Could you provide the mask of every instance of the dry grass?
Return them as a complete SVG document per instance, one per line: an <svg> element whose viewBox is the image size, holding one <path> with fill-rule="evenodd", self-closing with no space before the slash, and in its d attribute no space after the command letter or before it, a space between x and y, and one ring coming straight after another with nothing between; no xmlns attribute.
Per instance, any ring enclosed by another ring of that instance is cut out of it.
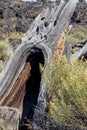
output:
<svg viewBox="0 0 87 130"><path fill-rule="evenodd" d="M82 117L86 117L87 119L87 62L77 61L78 62L72 63L70 66L67 62L66 58L64 57L58 57L49 61L47 61L46 74L46 76L43 76L49 90L51 94L50 98L50 102L48 104L50 111L50 115L51 117L56 123L65 125L69 124L76 123L77 119L77 117L81 118Z"/></svg>
<svg viewBox="0 0 87 130"><path fill-rule="evenodd" d="M72 28L68 36L67 35L67 39L70 43L75 44L79 42L87 40L87 26L76 26L78 25L74 26L74 28Z"/></svg>
<svg viewBox="0 0 87 130"><path fill-rule="evenodd" d="M15 39L21 39L23 37L23 33L13 32L9 33L11 34L4 34L6 35L2 34L2 35L4 38L4 40L1 40L0 43L0 70L1 72L5 64L12 55L13 54L12 50L9 49L10 44L9 41L10 38Z"/></svg>

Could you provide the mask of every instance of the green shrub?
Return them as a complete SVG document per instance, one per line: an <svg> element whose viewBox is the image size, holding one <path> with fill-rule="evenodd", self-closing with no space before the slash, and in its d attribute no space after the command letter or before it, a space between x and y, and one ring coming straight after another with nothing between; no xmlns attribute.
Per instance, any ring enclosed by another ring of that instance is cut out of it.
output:
<svg viewBox="0 0 87 130"><path fill-rule="evenodd" d="M69 124L76 123L77 118L83 116L83 117L87 117L87 62L78 61L74 63L70 64L68 64L66 58L64 57L57 57L55 58L48 61L47 60L46 72L44 76L43 74L43 77L47 85L47 87L51 96L50 95L50 100L48 104L50 111L50 116L56 123L65 125Z"/></svg>

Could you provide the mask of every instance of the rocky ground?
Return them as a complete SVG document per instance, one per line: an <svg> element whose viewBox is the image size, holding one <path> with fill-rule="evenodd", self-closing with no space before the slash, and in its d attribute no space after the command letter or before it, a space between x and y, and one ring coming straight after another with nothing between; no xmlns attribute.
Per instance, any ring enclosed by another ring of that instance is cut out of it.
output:
<svg viewBox="0 0 87 130"><path fill-rule="evenodd" d="M51 4L36 3L24 2L20 2L20 0L0 0L0 71L1 71L3 67L3 63L4 65L5 61L7 61L10 56L15 50L21 42L21 37L22 39L23 35L28 29L30 25L34 20L39 13L40 13L43 8L45 8ZM71 23L73 26L73 27L70 33L67 38L67 39L70 43L75 44L81 41L82 42L86 41L87 39L87 4L83 4L79 3L71 19ZM6 50L8 51L5 51Z"/></svg>
<svg viewBox="0 0 87 130"><path fill-rule="evenodd" d="M3 67L2 67L5 61L7 61L7 57L10 57L11 53L11 50L13 53L17 47L21 42L21 38L25 32L26 32L30 25L34 20L37 15L41 12L42 8L49 6L49 5L41 3L38 3L20 2L20 0L0 0L0 71L1 71ZM73 44L80 42L84 43L84 41L87 41L87 4L78 4L76 9L73 15L71 21L71 25L72 23L73 27L68 37L67 36L68 41L72 43ZM86 121L86 123L84 123L83 127L78 126L75 128L71 128L74 126L71 126L67 129L70 130L71 129L80 130L87 130ZM65 130L68 128L64 128L64 130ZM59 128L61 129L63 130L63 128ZM10 50L10 53L7 52L9 52Z"/></svg>
<svg viewBox="0 0 87 130"><path fill-rule="evenodd" d="M23 35L28 29L30 25L34 20L39 13L40 13L43 8L45 8L51 4L52 3L45 4L41 3L37 3L31 2L33 3L27 2L20 2L20 0L0 0L0 71L1 71L3 67L2 67L5 61L7 61L8 57L12 54L21 42L21 37L22 39ZM83 4L79 3L77 6L75 11L71 19L71 23L73 26L73 27L67 38L67 39L70 43L75 44L81 42L83 42L87 40L87 4ZM8 51L5 51L6 50Z"/></svg>
<svg viewBox="0 0 87 130"><path fill-rule="evenodd" d="M14 31L21 32L25 33L29 27L30 25L30 24L40 12L44 7L48 6L49 5L45 5L42 3L38 3L22 2L15 2L16 0L11 0L13 1L7 0L9 1L4 0L0 0L0 34L1 36L3 32L4 34ZM72 23L74 23L82 25L86 25L87 23L87 4L81 4L77 5L77 7L71 20ZM19 1L21 0L18 0Z"/></svg>
<svg viewBox="0 0 87 130"><path fill-rule="evenodd" d="M20 2L20 0L0 0L0 71L2 71L4 65L7 61L8 59L12 54L21 42L21 37L22 39L23 35L28 29L31 23L40 12L42 9L43 8L47 6L40 3L34 3L24 2Z"/></svg>
<svg viewBox="0 0 87 130"><path fill-rule="evenodd" d="M86 3L82 4L80 2L77 6L77 7L72 17L71 22L74 23L78 24L79 25L84 25L82 26L87 25L87 4Z"/></svg>
<svg viewBox="0 0 87 130"><path fill-rule="evenodd" d="M35 18L45 6L43 4L39 3L22 2L14 2L10 1L8 2L0 1L0 34L5 33L5 34L13 31L21 32L25 33L29 27L31 22L35 19Z"/></svg>

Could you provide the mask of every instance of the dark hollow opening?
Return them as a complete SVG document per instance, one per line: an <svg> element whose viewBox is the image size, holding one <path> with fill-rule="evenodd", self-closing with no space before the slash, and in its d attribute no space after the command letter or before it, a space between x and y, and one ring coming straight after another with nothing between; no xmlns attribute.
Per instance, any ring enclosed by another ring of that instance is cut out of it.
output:
<svg viewBox="0 0 87 130"><path fill-rule="evenodd" d="M31 71L30 73L31 75L28 80L26 84L26 91L23 103L23 110L21 122L21 125L26 124L27 120L31 121L32 122L34 111L36 104L37 106L37 101L40 89L41 76L39 64L42 64L44 67L44 57L42 52L41 49L35 48L34 48L30 55L28 57L26 62L29 62L31 66Z"/></svg>

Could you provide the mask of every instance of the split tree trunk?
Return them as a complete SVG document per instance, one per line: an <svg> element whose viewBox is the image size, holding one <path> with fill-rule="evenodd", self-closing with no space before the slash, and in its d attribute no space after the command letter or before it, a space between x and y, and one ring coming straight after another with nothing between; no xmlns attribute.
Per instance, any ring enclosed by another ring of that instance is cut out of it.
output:
<svg viewBox="0 0 87 130"><path fill-rule="evenodd" d="M29 29L22 40L22 42L20 46L17 49L13 56L8 63L6 67L0 74L0 105L1 105L0 109L1 115L0 113L0 118L3 122L2 124L6 127L7 123L8 125L8 129L11 130L17 130L18 126L18 120L19 120L18 111L20 111L20 104L22 103L24 95L24 86L29 76L30 72L30 66L26 65L26 61L27 57L31 54L31 52L35 51L34 47L41 49L43 53L44 57L48 59L52 57L55 52L58 54L62 54L64 49L65 39L66 41L66 36L68 31L68 27L70 19L75 9L76 5L75 1L74 0L70 0L66 5L65 2L61 0L60 6L56 7L53 4L53 6L43 10L37 17L33 23L31 25ZM46 101L46 88L45 84L41 81L40 92L38 99L38 102L39 110L43 110L44 113ZM37 109L35 110L34 119L38 117L38 111ZM10 118L14 119L14 121L15 122L17 121L12 127L11 123ZM14 109L13 107L17 108L17 109L14 113ZM10 114L10 109L13 112L11 113ZM2 109L5 110L7 111L2 111ZM15 112L16 114L18 116L15 116ZM8 120L7 121L7 117L8 115ZM9 117L8 114L8 112L9 113ZM4 107L7 106L9 107ZM19 94L20 92L20 96Z"/></svg>

